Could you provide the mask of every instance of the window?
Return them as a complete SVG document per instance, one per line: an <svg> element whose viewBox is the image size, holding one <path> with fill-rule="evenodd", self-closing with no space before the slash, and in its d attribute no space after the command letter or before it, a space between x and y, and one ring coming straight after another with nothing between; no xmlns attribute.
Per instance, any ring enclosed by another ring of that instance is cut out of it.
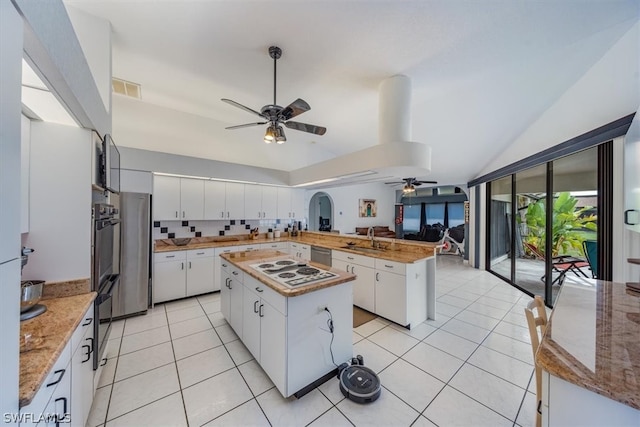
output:
<svg viewBox="0 0 640 427"><path fill-rule="evenodd" d="M448 224L449 228L451 228L464 224L464 203L448 203Z"/></svg>
<svg viewBox="0 0 640 427"><path fill-rule="evenodd" d="M434 204L426 204L426 217L425 224L432 225L438 223L444 225L445 207L445 203L438 203Z"/></svg>
<svg viewBox="0 0 640 427"><path fill-rule="evenodd" d="M404 205L403 220L403 233L418 233L420 228L420 221L421 205Z"/></svg>

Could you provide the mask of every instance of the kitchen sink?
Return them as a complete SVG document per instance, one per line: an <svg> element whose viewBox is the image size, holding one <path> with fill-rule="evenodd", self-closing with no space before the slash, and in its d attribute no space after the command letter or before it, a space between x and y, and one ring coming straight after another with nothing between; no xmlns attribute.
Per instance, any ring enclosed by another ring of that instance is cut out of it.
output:
<svg viewBox="0 0 640 427"><path fill-rule="evenodd" d="M385 252L385 249L381 249L362 247L344 246L341 248L366 253L380 253Z"/></svg>

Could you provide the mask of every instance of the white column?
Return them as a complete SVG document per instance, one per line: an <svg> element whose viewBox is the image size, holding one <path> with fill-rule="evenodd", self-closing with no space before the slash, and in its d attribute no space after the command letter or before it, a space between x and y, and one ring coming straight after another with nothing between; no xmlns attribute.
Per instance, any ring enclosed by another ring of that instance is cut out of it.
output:
<svg viewBox="0 0 640 427"><path fill-rule="evenodd" d="M411 99L411 82L408 76L402 75L396 75L382 81L379 87L379 137L378 144L384 144L390 142L411 141L411 113L410 109Z"/></svg>

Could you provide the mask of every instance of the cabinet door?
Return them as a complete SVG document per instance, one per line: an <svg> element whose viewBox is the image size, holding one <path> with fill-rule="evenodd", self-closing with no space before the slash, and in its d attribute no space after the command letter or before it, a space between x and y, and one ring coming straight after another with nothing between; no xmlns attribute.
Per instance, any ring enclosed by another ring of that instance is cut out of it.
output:
<svg viewBox="0 0 640 427"><path fill-rule="evenodd" d="M81 343L76 349L71 362L71 425L85 426L93 399L93 368L92 364L93 338L93 330L84 335Z"/></svg>
<svg viewBox="0 0 640 427"><path fill-rule="evenodd" d="M406 280L405 276L387 272L375 270L375 313L379 315L402 325L407 325L407 309L406 286Z"/></svg>
<svg viewBox="0 0 640 427"><path fill-rule="evenodd" d="M153 293L153 304L186 297L185 266L185 261L174 261L172 262L163 262L154 264Z"/></svg>
<svg viewBox="0 0 640 427"><path fill-rule="evenodd" d="M375 276L375 270L369 267L352 264L349 271L357 276L356 280L352 282L353 284L353 304L368 311L377 313L375 303L376 299Z"/></svg>
<svg viewBox="0 0 640 427"><path fill-rule="evenodd" d="M244 197L245 184L226 182L226 195L225 199L226 203L226 214L225 219L243 219L245 214L245 208L244 203L245 195Z"/></svg>
<svg viewBox="0 0 640 427"><path fill-rule="evenodd" d="M261 346L260 349L260 365L272 381L283 395L288 395L285 385L286 381L287 351L286 328L286 317L264 300L262 300L259 307L259 315L261 320L260 331Z"/></svg>
<svg viewBox="0 0 640 427"><path fill-rule="evenodd" d="M291 189L291 212L292 218L299 219L303 219L305 216L305 190Z"/></svg>
<svg viewBox="0 0 640 427"><path fill-rule="evenodd" d="M305 260L310 260L311 256L310 250L311 250L309 245L301 245L300 248L300 254L301 252L300 258L304 259Z"/></svg>
<svg viewBox="0 0 640 427"><path fill-rule="evenodd" d="M204 219L208 220L221 219L226 218L226 204L225 200L226 194L226 189L225 182L219 181L204 181L204 190L205 194L204 199Z"/></svg>
<svg viewBox="0 0 640 427"><path fill-rule="evenodd" d="M180 182L181 188L180 193L181 215L181 219L186 220L204 220L204 180L196 179L186 179L182 178Z"/></svg>
<svg viewBox="0 0 640 427"><path fill-rule="evenodd" d="M43 413L51 417L47 420L43 420L36 425L41 426L47 426L56 427L70 423L71 411L71 371L71 365L67 364L67 372L62 377L60 381L56 386L54 391ZM54 413L57 417L53 417Z"/></svg>
<svg viewBox="0 0 640 427"><path fill-rule="evenodd" d="M158 175L154 175L153 180L153 216L154 220L178 220L180 216L180 178Z"/></svg>
<svg viewBox="0 0 640 427"><path fill-rule="evenodd" d="M277 187L269 186L262 186L262 219L274 219L278 218L278 196Z"/></svg>
<svg viewBox="0 0 640 427"><path fill-rule="evenodd" d="M230 290L230 304L229 323L240 339L242 339L243 302L243 286L242 282L232 275L229 282Z"/></svg>
<svg viewBox="0 0 640 427"><path fill-rule="evenodd" d="M187 258L187 264L186 295L189 296L197 295L212 292L214 287L214 261L213 257L199 257L197 258Z"/></svg>
<svg viewBox="0 0 640 427"><path fill-rule="evenodd" d="M288 219L292 218L291 213L291 189L287 187L277 187L277 219Z"/></svg>
<svg viewBox="0 0 640 427"><path fill-rule="evenodd" d="M260 327L259 307L261 300L259 296L249 288L245 286L243 297L243 311L242 334L242 339L243 343L259 363L260 361Z"/></svg>
<svg viewBox="0 0 640 427"><path fill-rule="evenodd" d="M245 185L244 200L244 219L263 219L263 187L258 185L250 185Z"/></svg>
<svg viewBox="0 0 640 427"><path fill-rule="evenodd" d="M225 284L224 279L221 280L222 267L222 260L219 256L220 254L225 253L235 252L238 248L234 246L229 246L231 247L217 248L214 251L214 282L213 291L222 290Z"/></svg>
<svg viewBox="0 0 640 427"><path fill-rule="evenodd" d="M220 290L221 302L221 311L225 319L230 323L230 305L231 291L229 287L229 283L230 279L229 275L224 269L221 273L221 286Z"/></svg>

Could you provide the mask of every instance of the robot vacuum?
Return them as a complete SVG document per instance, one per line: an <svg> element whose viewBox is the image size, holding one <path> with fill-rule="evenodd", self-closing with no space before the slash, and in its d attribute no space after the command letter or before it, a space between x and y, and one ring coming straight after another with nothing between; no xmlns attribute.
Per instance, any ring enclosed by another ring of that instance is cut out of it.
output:
<svg viewBox="0 0 640 427"><path fill-rule="evenodd" d="M343 395L347 398L361 404L374 402L380 396L381 390L381 383L376 373L363 365L363 357L359 355L351 360L351 365L345 363L340 366L338 375L340 388Z"/></svg>

